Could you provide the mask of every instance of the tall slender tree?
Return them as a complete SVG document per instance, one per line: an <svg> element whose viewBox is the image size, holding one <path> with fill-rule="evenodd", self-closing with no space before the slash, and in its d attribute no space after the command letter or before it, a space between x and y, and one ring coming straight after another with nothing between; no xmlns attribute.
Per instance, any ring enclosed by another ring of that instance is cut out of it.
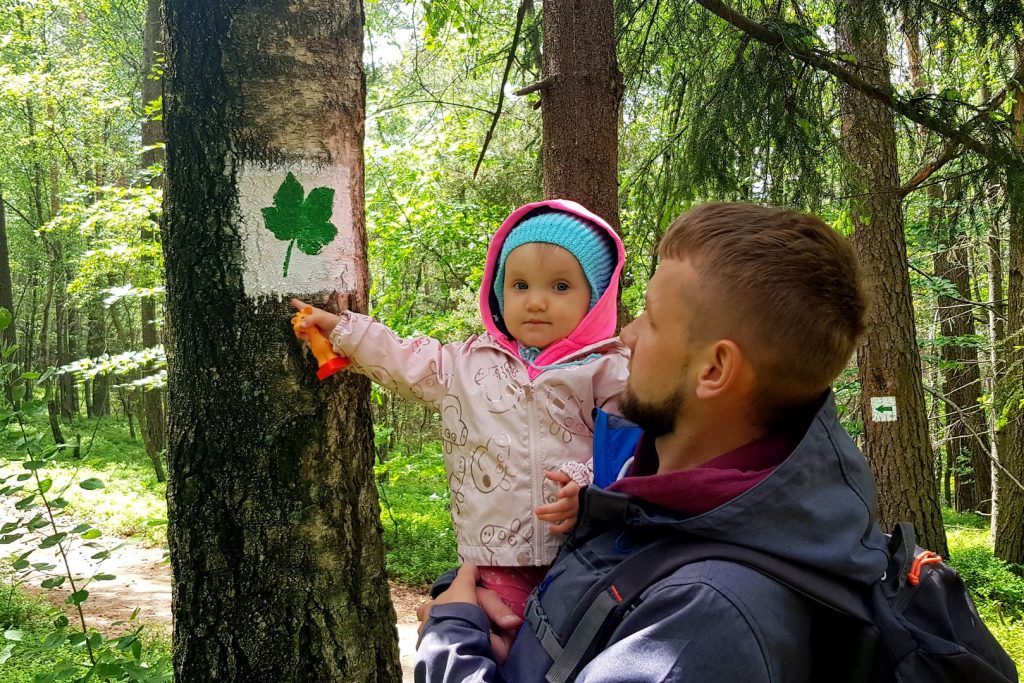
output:
<svg viewBox="0 0 1024 683"><path fill-rule="evenodd" d="M892 111L882 103L845 84L839 89L842 121L841 144L844 151L850 215L855 228L854 241L862 265L871 303L867 319L867 331L856 355L861 386L861 410L864 417L867 455L879 485L879 516L884 524L913 521L923 545L943 554L947 551L934 470L934 459L928 429L909 278L893 118ZM839 52L853 55L851 69L864 80L880 88L890 90L886 17L878 1L836 0L836 41ZM895 420L880 420L891 416L893 407L887 403L873 405L871 401L890 397L895 400Z"/></svg>
<svg viewBox="0 0 1024 683"><path fill-rule="evenodd" d="M307 255L332 239L328 223L341 233L338 255L351 265L344 277L354 310L365 310L367 293L362 164L365 88L362 69L363 17L358 0L266 0L214 3L203 0L166 0L165 122L167 162L164 242L167 291L169 378L168 514L174 597L174 670L178 681L399 681L400 675L394 613L388 595L374 481L368 381L346 373L320 384L287 322L289 284L321 263ZM328 293L305 292L311 299L323 301Z"/></svg>
<svg viewBox="0 0 1024 683"><path fill-rule="evenodd" d="M959 511L984 509L991 510L991 471L988 435L981 403L982 388L977 349L973 344L965 344L960 341L975 335L974 308L971 302L969 248L959 231L960 212L954 208L963 205L963 187L957 179L945 184L933 183L926 188L928 206L927 211L929 228L937 244L933 254L934 275L947 282L954 292L944 288L937 297L938 315L941 338L941 391L939 411L943 418L943 440L947 463L943 481L943 494ZM924 92L929 89L922 62L919 18L915 11L905 11L901 21L907 52L911 84L915 91ZM925 126L918 126L918 135L926 151L930 133ZM948 491L952 479L954 484L952 495Z"/></svg>
<svg viewBox="0 0 1024 683"><path fill-rule="evenodd" d="M618 130L622 83L616 57L614 8L611 0L548 0L543 7L543 87L542 100L543 138L542 145L544 192L546 196L577 200L619 229L618 186Z"/></svg>
<svg viewBox="0 0 1024 683"><path fill-rule="evenodd" d="M15 312L14 305L13 284L11 275L9 247L6 224L6 210L2 188L0 188L0 307L6 308L12 316ZM16 343L16 324L10 324L5 328L2 339L7 347Z"/></svg>
<svg viewBox="0 0 1024 683"><path fill-rule="evenodd" d="M1005 470L1001 470L997 480L1000 513L995 526L994 542L996 555L1002 559L1017 564L1024 564L1024 491L1020 485L1024 480L1024 376L1024 162L1019 162L1006 170L1006 184L1009 212L1008 286L1005 376L999 393L1001 406L1007 416L1005 431L1005 446L1000 459ZM1018 81L1012 87L1012 139L1019 156L1024 160L1024 86ZM1024 67L1024 39L1018 39L1016 55L1019 74Z"/></svg>
<svg viewBox="0 0 1024 683"><path fill-rule="evenodd" d="M161 83L159 63L163 52L163 25L161 13L161 0L147 0L143 46L142 69L143 73L142 102L144 111L156 110L161 96ZM166 419L164 414L162 390L154 387L142 391L140 416L144 443L158 480L163 481L165 477L162 459L166 444ZM142 164L146 169L164 161L162 145L164 136L162 118L148 114L142 122ZM157 307L154 297L143 297L140 302L141 334L144 349L157 347L160 342L157 326ZM153 239L154 235L148 225L141 229L141 238L144 243ZM162 175L152 179L153 187L163 187Z"/></svg>

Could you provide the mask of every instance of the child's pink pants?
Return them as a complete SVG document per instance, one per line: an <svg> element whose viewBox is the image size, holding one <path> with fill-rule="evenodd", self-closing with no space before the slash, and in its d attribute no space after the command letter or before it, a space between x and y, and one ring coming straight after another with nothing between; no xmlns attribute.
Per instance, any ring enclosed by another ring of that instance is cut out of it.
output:
<svg viewBox="0 0 1024 683"><path fill-rule="evenodd" d="M495 591L506 605L520 618L524 618L526 601L530 593L540 582L548 570L547 566L538 567L482 566L478 570L479 583L484 587Z"/></svg>

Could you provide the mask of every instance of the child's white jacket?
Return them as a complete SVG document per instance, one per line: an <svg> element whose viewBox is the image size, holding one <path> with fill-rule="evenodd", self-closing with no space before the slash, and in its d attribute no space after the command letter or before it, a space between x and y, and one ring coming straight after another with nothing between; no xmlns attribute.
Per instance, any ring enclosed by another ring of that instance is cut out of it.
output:
<svg viewBox="0 0 1024 683"><path fill-rule="evenodd" d="M490 244L481 293L481 309L487 333L456 343L443 344L431 338L401 339L385 326L361 314L346 312L329 338L337 352L351 359L353 369L399 395L439 411L452 510L460 561L492 566L543 566L551 563L564 537L549 533L548 524L537 519L533 509L556 498L557 485L545 479L545 471L562 469L582 485L590 483L593 439L592 409L596 406L614 412L627 377L628 350L614 335L618 282L624 256L620 240L604 221L573 202L555 200L522 206L505 221ZM506 334L491 292L498 252L509 230L528 215L553 208L571 212L605 229L618 252L618 261L607 291L570 336L550 345L529 365L519 357L517 343Z"/></svg>

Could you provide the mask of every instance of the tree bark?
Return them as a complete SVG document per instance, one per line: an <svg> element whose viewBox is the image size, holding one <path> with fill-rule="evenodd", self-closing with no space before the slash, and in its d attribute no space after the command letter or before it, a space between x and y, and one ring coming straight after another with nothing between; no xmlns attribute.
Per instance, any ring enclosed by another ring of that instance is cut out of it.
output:
<svg viewBox="0 0 1024 683"><path fill-rule="evenodd" d="M374 480L368 380L345 372L319 384L288 323L290 310L282 295L249 296L245 279L255 254L242 248L245 208L264 198L241 179L312 167L348 175L346 196L336 198L333 220L351 226L359 278L351 297L353 310L366 310L366 276L362 152L365 88L362 66L362 10L356 0L311 0L297 4L283 0L213 3L202 0L164 0L167 34L164 103L167 149L164 247L166 270L169 373L168 489L169 543L173 571L174 669L178 681L400 681L395 615L389 599Z"/></svg>
<svg viewBox="0 0 1024 683"><path fill-rule="evenodd" d="M622 84L615 53L615 21L612 0L548 0L543 7L543 74L548 83L542 90L543 162L544 193L547 197L576 200L606 220L618 231L619 225L618 178L618 126Z"/></svg>
<svg viewBox="0 0 1024 683"><path fill-rule="evenodd" d="M1008 412L1004 445L1000 460L1007 472L1000 471L997 478L999 514L995 524L995 555L1013 564L1024 564L1024 493L1019 484L1024 481L1024 410L1020 405L1024 400L1024 297L1024 164L1019 162L1007 170L1006 187L1009 210L1009 232L1007 306L1007 330L1005 348L1005 372L998 395L1000 406ZM1013 141L1019 155L1024 153L1024 87L1018 81L1013 92ZM1017 43L1017 65L1024 65L1024 39Z"/></svg>
<svg viewBox="0 0 1024 683"><path fill-rule="evenodd" d="M55 247L54 252L58 278L56 296L54 302L55 315L54 320L54 330L56 337L56 366L63 366L71 362L69 350L70 335L69 324L69 309L66 291L66 273L61 249ZM77 413L77 395L73 373L64 373L58 378L60 415L66 419L73 419Z"/></svg>
<svg viewBox="0 0 1024 683"><path fill-rule="evenodd" d="M978 355L976 346L953 343L951 339L975 336L974 310L970 302L970 273L966 246L957 233L955 212L939 205L932 216L934 231L941 244L933 257L935 275L949 282L955 290L956 298L943 294L938 297L940 329L945 341L940 351L943 362L942 386L945 402L943 406L946 450L953 467L954 488L953 503L957 511L985 511L991 498L991 470L987 429L981 405L981 381ZM948 188L952 205L958 204L962 198L956 186ZM946 201L941 190L933 200L941 202Z"/></svg>
<svg viewBox="0 0 1024 683"><path fill-rule="evenodd" d="M87 354L94 359L107 351L106 314L103 304L96 302L88 312L87 321ZM94 377L86 386L88 416L93 417L100 417L110 414L110 375L102 374Z"/></svg>
<svg viewBox="0 0 1024 683"><path fill-rule="evenodd" d="M879 519L885 527L904 520L914 522L921 544L943 555L947 550L938 497L934 458L929 437L907 262L896 147L892 112L886 106L845 84L840 89L842 124L841 138L851 215L855 228L854 240L872 305L867 316L867 332L857 352L867 456L879 486ZM857 75L881 89L889 89L885 14L876 2L837 1L836 14L837 50L855 55L857 63L853 68ZM896 421L875 421L871 401L875 397L896 397Z"/></svg>
<svg viewBox="0 0 1024 683"><path fill-rule="evenodd" d="M140 417L143 439L147 453L154 467L158 481L165 480L162 460L166 445L166 419L163 409L162 389L157 388L142 390ZM142 95L144 109L161 96L161 81L154 72L154 67L163 52L163 25L160 0L148 0L144 36L143 70L144 76ZM159 144L164 142L163 124L161 118L147 117L142 122L142 144L144 149L141 160L143 167L147 168L164 161L164 154ZM160 343L156 320L157 316L156 300L152 297L143 297L140 302L141 331L143 349L155 348ZM143 226L140 237L144 243L154 239L155 235L149 228ZM157 176L151 180L152 187L163 188L163 176Z"/></svg>
<svg viewBox="0 0 1024 683"><path fill-rule="evenodd" d="M15 315L12 277L11 276L10 259L6 226L6 208L4 202L2 189L0 189L0 306L8 310L12 316ZM4 346L14 345L17 341L16 325L13 321L4 331L2 336Z"/></svg>

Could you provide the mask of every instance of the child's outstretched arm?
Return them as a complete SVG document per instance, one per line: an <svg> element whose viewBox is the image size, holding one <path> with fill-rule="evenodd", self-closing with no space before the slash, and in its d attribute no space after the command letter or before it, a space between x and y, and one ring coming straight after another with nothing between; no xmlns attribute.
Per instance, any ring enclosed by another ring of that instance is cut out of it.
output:
<svg viewBox="0 0 1024 683"><path fill-rule="evenodd" d="M437 404L446 394L446 369L452 365L451 357L457 353L462 344L443 344L428 337L402 339L386 326L370 317L347 310L338 315L314 308L311 313L299 323L295 334L302 339L302 330L314 326L326 336L335 352L351 361L350 369L367 377L379 385L404 397L436 410ZM307 304L294 298L291 304L301 311ZM346 301L338 301L341 307L346 308Z"/></svg>
<svg viewBox="0 0 1024 683"><path fill-rule="evenodd" d="M568 533L576 526L579 510L579 495L580 487L566 472L555 470L544 473L546 478L558 484L560 488L557 493L558 499L554 502L537 507L534 512L540 520L551 523L549 528L552 533Z"/></svg>

